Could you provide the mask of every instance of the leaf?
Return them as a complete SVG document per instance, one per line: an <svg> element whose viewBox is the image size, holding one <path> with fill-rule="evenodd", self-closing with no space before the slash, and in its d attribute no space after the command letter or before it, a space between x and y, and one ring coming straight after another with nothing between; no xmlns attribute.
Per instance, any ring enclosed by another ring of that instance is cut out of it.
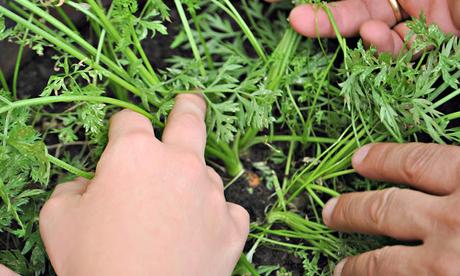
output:
<svg viewBox="0 0 460 276"><path fill-rule="evenodd" d="M38 136L36 132L32 127L16 124L9 132L8 136L7 143L16 149L20 153L25 157L30 160L29 166L31 170L30 175L32 179L46 185L49 178L50 164L47 157L47 150L46 146L42 141L38 140Z"/></svg>

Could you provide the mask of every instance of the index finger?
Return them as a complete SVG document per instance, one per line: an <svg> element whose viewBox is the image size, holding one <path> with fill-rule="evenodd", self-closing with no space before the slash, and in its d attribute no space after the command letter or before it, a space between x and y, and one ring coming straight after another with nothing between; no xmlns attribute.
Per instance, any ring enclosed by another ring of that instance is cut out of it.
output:
<svg viewBox="0 0 460 276"><path fill-rule="evenodd" d="M460 147L444 145L415 143L405 144L385 143L367 145L356 152L353 158L353 167L362 175L369 178L399 183L407 184L418 189L438 195L448 195L456 191L459 185L458 182L460 162Z"/></svg>
<svg viewBox="0 0 460 276"><path fill-rule="evenodd" d="M396 23L396 19L394 13L388 0L343 0L345 1L335 2L327 4L328 9L330 9L341 35L348 37L358 35L360 27L364 22L372 19L382 21L391 26ZM317 36L330 38L336 36L333 26L325 10L320 5L308 4L304 4L293 9L289 17L292 27L299 33L308 37L317 37Z"/></svg>
<svg viewBox="0 0 460 276"><path fill-rule="evenodd" d="M164 130L162 139L164 144L174 145L193 153L204 159L204 152L206 144L206 127L205 123L206 107L206 103L202 95L196 94L182 94L177 96L175 105L168 118L166 126Z"/></svg>
<svg viewBox="0 0 460 276"><path fill-rule="evenodd" d="M101 174L103 168L108 167L107 172L111 174L113 173L113 167L105 165L112 164L119 164L127 157L127 153L146 151L145 147L154 144L158 141L154 135L154 130L152 124L149 119L142 115L130 110L126 109L113 115L110 121L108 143L97 165L96 171L96 175Z"/></svg>
<svg viewBox="0 0 460 276"><path fill-rule="evenodd" d="M128 136L138 136L138 135L147 137L154 138L154 130L152 124L149 119L144 116L129 109L125 109L117 113L112 117L110 121L109 136L109 142Z"/></svg>

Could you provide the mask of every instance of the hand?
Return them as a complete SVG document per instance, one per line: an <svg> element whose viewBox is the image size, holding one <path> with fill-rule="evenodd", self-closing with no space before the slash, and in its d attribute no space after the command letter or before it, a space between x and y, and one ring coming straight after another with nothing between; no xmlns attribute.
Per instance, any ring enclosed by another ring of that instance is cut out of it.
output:
<svg viewBox="0 0 460 276"><path fill-rule="evenodd" d="M423 241L423 245L413 246L392 246L365 253L361 255L347 258L336 266L335 276L356 276L367 275L372 276L433 275L460 276L460 172L460 147L429 144L415 144L377 144L364 146L353 156L353 166L363 176L375 179L407 184L421 191L392 188L380 191L345 194L328 202L323 210L323 219L326 225L336 230L389 236L401 240L416 240Z"/></svg>
<svg viewBox="0 0 460 276"><path fill-rule="evenodd" d="M0 276L19 276L19 275L11 270L5 266L0 264Z"/></svg>
<svg viewBox="0 0 460 276"><path fill-rule="evenodd" d="M112 117L109 133L109 142L97 166L95 178L90 181L79 179L69 183L58 185L40 212L40 231L52 264L58 275L230 275L242 251L249 229L249 215L242 207L225 201L222 180L214 170L206 166L204 156L206 133L204 121L206 107L203 99L197 95L180 95L170 116L161 142L155 138L153 129L149 120L127 109Z"/></svg>
<svg viewBox="0 0 460 276"><path fill-rule="evenodd" d="M402 22L397 22L395 14L390 4L389 0L344 0L339 2L329 3L328 6L333 15L341 34L348 37L360 34L364 42L368 46L372 45L380 52L389 52L397 55L403 47L405 39L410 29ZM420 15L423 10L429 24L433 23L438 25L445 32L460 35L460 1L456 0L398 0L405 17L411 16L416 17ZM290 15L290 21L294 29L304 36L313 37L319 36L324 37L335 37L335 32L325 11L320 7L309 4L304 4L293 9ZM276 2L272 0L268 2Z"/></svg>

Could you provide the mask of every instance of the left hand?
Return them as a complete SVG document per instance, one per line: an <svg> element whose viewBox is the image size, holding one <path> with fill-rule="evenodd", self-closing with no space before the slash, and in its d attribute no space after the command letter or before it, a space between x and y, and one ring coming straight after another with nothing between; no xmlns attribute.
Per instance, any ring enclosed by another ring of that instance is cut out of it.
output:
<svg viewBox="0 0 460 276"><path fill-rule="evenodd" d="M413 246L390 246L345 259L337 265L334 276L354 276L367 275L371 276L428 275L460 276L460 147L441 145L412 143L414 144L378 144L368 145L357 151L353 158L353 166L362 175L369 178L407 184L418 190L392 188L383 190L345 194L328 202L323 210L323 219L326 225L336 230L388 236L400 240L423 241L423 245Z"/></svg>
<svg viewBox="0 0 460 276"><path fill-rule="evenodd" d="M404 47L405 40L410 30L405 23L404 20L410 17L417 17L423 12L426 17L428 24L437 24L443 32L460 35L460 0L398 0L401 12L402 20L397 19L389 0L341 0L329 3L327 5L334 17L341 35L347 37L360 35L367 46L374 46L380 52L387 52L397 55ZM308 37L335 37L336 34L327 14L321 7L315 4L303 4L294 8L289 16L289 20L293 28L299 33ZM277 2L280 0L265 0L269 2ZM409 47L412 41L407 41Z"/></svg>
<svg viewBox="0 0 460 276"><path fill-rule="evenodd" d="M151 123L147 118L128 110L121 111L112 117L109 132L109 142L97 166L95 177L90 181L81 179L58 185L40 212L40 232L53 267L58 275L230 275L243 249L249 229L249 215L241 206L226 202L221 177L211 168L206 166L204 155L206 140L206 129L205 122L206 104L202 96L186 94L177 96L175 105L167 121L162 140L156 139Z"/></svg>

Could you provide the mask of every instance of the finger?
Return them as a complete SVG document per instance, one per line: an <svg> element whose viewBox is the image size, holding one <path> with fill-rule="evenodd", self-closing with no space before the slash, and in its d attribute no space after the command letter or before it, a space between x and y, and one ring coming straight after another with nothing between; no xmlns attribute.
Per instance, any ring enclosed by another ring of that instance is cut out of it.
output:
<svg viewBox="0 0 460 276"><path fill-rule="evenodd" d="M458 30L460 30L460 1L456 0L449 0L448 3L451 17L455 27Z"/></svg>
<svg viewBox="0 0 460 276"><path fill-rule="evenodd" d="M331 228L339 231L360 233L389 236L401 240L423 240L431 229L432 220L435 216L436 205L439 204L437 198L417 191L392 188L379 191L375 191L344 194L329 201L323 210L323 219L326 225Z"/></svg>
<svg viewBox="0 0 460 276"><path fill-rule="evenodd" d="M373 144L365 146L356 152L353 158L353 167L362 175L369 178L388 181L396 183L403 183L430 193L441 195L447 195L452 193L458 189L458 183L460 159L460 147L443 145L415 143L407 144L382 143L380 144Z"/></svg>
<svg viewBox="0 0 460 276"><path fill-rule="evenodd" d="M404 22L397 24L393 29L395 33L397 33L404 45L400 50L403 51L411 50L414 43L416 39L416 35L409 36L411 33L411 29L407 26L405 22ZM423 51L427 51L432 49L430 48L426 48L428 49L421 49L423 50L418 49L414 49L414 51L418 51L413 53L413 59L417 59L422 55Z"/></svg>
<svg viewBox="0 0 460 276"><path fill-rule="evenodd" d="M83 195L86 191L90 181L82 177L80 177L70 182L60 184L56 186L53 192L50 197L50 199L52 198L61 197L64 195Z"/></svg>
<svg viewBox="0 0 460 276"><path fill-rule="evenodd" d="M151 122L145 117L131 110L126 109L120 112L119 112L113 116L110 121L109 138L109 142L114 141L121 138L126 138L142 136L154 138L154 131Z"/></svg>
<svg viewBox="0 0 460 276"><path fill-rule="evenodd" d="M452 33L458 35L460 34L459 29L458 21L459 13L458 0L440 1L432 1L424 0L426 1L414 0L399 0L399 2L402 7L410 16L417 17L423 13L426 17L428 24L435 24L439 26L441 30L447 33Z"/></svg>
<svg viewBox="0 0 460 276"><path fill-rule="evenodd" d="M422 246L415 247L401 246L391 246L372 251L356 256L347 258L337 266L333 276L359 276L363 275L382 276L392 275L392 276L415 275L427 275L426 266L424 266L424 254Z"/></svg>
<svg viewBox="0 0 460 276"><path fill-rule="evenodd" d="M398 55L403 48L404 44L403 40L397 32L393 30L385 23L381 21L375 20L371 20L366 22L361 26L360 30L360 34L363 40L366 47L375 47L379 53L390 53L395 56Z"/></svg>
<svg viewBox="0 0 460 276"><path fill-rule="evenodd" d="M397 22L393 11L388 1L368 0L345 0L338 2L334 2L327 5L333 15L335 21L340 32L344 36L354 36L358 34L361 25L365 22L372 19L379 20L391 26ZM305 36L312 37L320 36L321 37L335 37L336 35L333 27L326 12L320 6L309 4L304 4L293 9L289 17L291 24L296 31Z"/></svg>
<svg viewBox="0 0 460 276"><path fill-rule="evenodd" d="M5 266L0 264L0 276L18 276L20 275L16 273L11 270Z"/></svg>
<svg viewBox="0 0 460 276"><path fill-rule="evenodd" d="M193 94L183 94L176 97L176 102L174 107L169 116L163 135L163 143L178 146L196 154L204 159L204 153L206 142L206 127L204 122L206 111L206 103L201 95Z"/></svg>
<svg viewBox="0 0 460 276"><path fill-rule="evenodd" d="M249 232L249 226L250 218L249 214L242 206L232 203L228 202L227 204L228 210L233 221L236 225L241 238L244 238L245 241L247 237Z"/></svg>

